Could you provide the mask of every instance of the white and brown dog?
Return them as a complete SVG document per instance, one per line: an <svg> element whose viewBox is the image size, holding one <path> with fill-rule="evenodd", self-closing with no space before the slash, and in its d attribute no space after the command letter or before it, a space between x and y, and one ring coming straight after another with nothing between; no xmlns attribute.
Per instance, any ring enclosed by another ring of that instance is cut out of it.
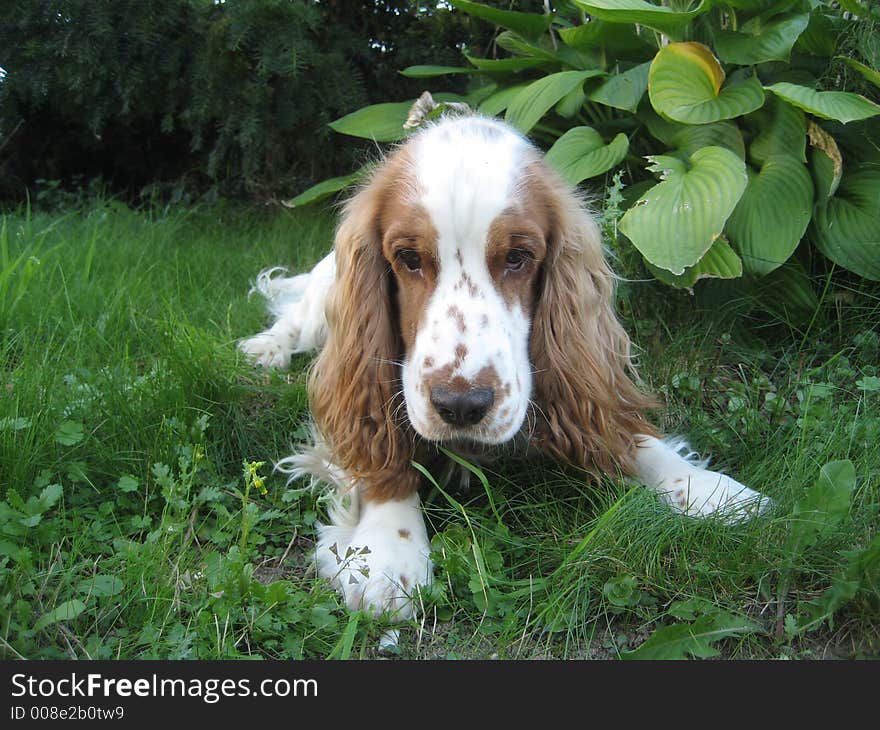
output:
<svg viewBox="0 0 880 730"><path fill-rule="evenodd" d="M289 278L264 271L255 287L266 296L276 320L270 329L241 343L242 350L263 366L286 367L292 353L321 349L309 381L310 405L316 428L314 445L280 463L294 477L307 475L334 488L338 497L317 545L318 571L338 588L349 606L406 619L413 615L412 592L432 580L430 548L418 494L422 476L411 463L436 464L440 444L466 455L498 452L539 453L590 471L631 475L685 514L739 517L759 511L769 500L724 474L710 471L692 458L681 440L663 440L643 415L653 402L634 384L629 341L613 310L614 276L604 258L598 228L574 190L561 181L530 142L502 122L474 115L443 119L422 129L391 153L345 206L333 251L309 273Z"/></svg>

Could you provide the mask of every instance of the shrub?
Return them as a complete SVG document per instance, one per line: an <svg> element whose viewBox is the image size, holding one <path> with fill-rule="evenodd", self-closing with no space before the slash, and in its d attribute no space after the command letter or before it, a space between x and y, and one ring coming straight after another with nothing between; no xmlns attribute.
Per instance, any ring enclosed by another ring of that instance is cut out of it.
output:
<svg viewBox="0 0 880 730"><path fill-rule="evenodd" d="M672 0L663 4L641 0L574 0L554 3L554 12L541 14L499 10L466 0L450 0L455 8L501 26L493 58L476 57L466 47L462 67L415 65L402 72L417 79L463 73L472 79L469 93L461 99L489 115L498 115L548 148L547 159L573 185L623 167L629 175L626 210L619 221L619 231L639 250L648 269L662 282L691 290L701 278L763 278L762 285L785 297L795 309L816 302L795 253L819 251L837 265L869 279L880 280L880 119L877 27L880 9L854 0L830 3L819 0ZM338 132L387 141L403 138L402 123L412 102L369 106L330 124ZM334 189L330 185L299 197L302 203Z"/></svg>
<svg viewBox="0 0 880 730"><path fill-rule="evenodd" d="M32 0L6 14L0 28L0 198L20 199L41 180L65 194L101 177L113 192L180 198L206 192L276 197L352 166L361 151L354 139L340 145L326 123L381 96L415 92L417 82L396 72L419 52L450 62L459 55L454 40L468 35L479 45L492 34L488 25L471 30L469 17L436 12L413 0L393 0L364 4L307 0L253 0L227 3L198 0Z"/></svg>

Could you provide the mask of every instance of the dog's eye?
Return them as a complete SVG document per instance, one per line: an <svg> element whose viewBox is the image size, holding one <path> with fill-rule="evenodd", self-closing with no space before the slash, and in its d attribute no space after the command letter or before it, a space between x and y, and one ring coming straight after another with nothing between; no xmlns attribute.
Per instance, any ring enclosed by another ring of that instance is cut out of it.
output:
<svg viewBox="0 0 880 730"><path fill-rule="evenodd" d="M527 263L532 259L532 254L525 249L513 248L507 254L505 263L507 271L516 272L522 270Z"/></svg>
<svg viewBox="0 0 880 730"><path fill-rule="evenodd" d="M410 249L401 249L396 254L396 258L410 271L414 272L418 271L422 268L420 255L417 251Z"/></svg>

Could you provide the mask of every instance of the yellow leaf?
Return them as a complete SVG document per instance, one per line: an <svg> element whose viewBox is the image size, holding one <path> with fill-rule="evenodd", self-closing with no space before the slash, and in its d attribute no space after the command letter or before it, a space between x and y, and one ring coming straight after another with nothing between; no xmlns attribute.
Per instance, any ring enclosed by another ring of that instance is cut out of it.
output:
<svg viewBox="0 0 880 730"><path fill-rule="evenodd" d="M666 49L666 53L676 54L691 62L696 63L706 74L713 86L715 95L718 95L725 79L725 74L718 60L706 45L696 42L679 42L669 44Z"/></svg>

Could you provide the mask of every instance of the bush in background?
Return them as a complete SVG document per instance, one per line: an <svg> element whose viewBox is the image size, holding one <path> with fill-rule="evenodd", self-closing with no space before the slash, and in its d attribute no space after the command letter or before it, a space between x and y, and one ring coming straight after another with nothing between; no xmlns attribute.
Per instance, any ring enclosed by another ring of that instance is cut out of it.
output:
<svg viewBox="0 0 880 730"><path fill-rule="evenodd" d="M377 0L371 3L303 0L254 0L228 3L205 0L36 0L25 3L5 3L0 34L0 199L22 200L29 186L80 188L99 176L113 193L188 196L203 193L275 197L353 167L363 144L334 138L326 123L373 100L417 93L421 84L397 73L423 54L450 62L460 54L455 44L473 33L475 44L487 43L494 30L463 15L437 11L432 5L408 0Z"/></svg>
<svg viewBox="0 0 880 730"><path fill-rule="evenodd" d="M880 99L880 43L877 38L880 9L856 0L709 0L658 3L641 0L571 0L551 3L553 12L532 13L504 11L466 0L450 0L454 7L503 28L489 57L464 48L465 66L416 65L402 72L413 78L460 76L473 79L464 100L488 115L503 115L507 121L548 148L548 160L573 185L622 168L627 172L626 211L613 223L643 256L647 268L664 283L691 290L701 278L744 279L757 283L788 310L815 311L816 300L803 265L819 252L839 266L871 280L880 280ZM391 141L402 138L408 103L370 106L337 120L331 126L342 133Z"/></svg>

